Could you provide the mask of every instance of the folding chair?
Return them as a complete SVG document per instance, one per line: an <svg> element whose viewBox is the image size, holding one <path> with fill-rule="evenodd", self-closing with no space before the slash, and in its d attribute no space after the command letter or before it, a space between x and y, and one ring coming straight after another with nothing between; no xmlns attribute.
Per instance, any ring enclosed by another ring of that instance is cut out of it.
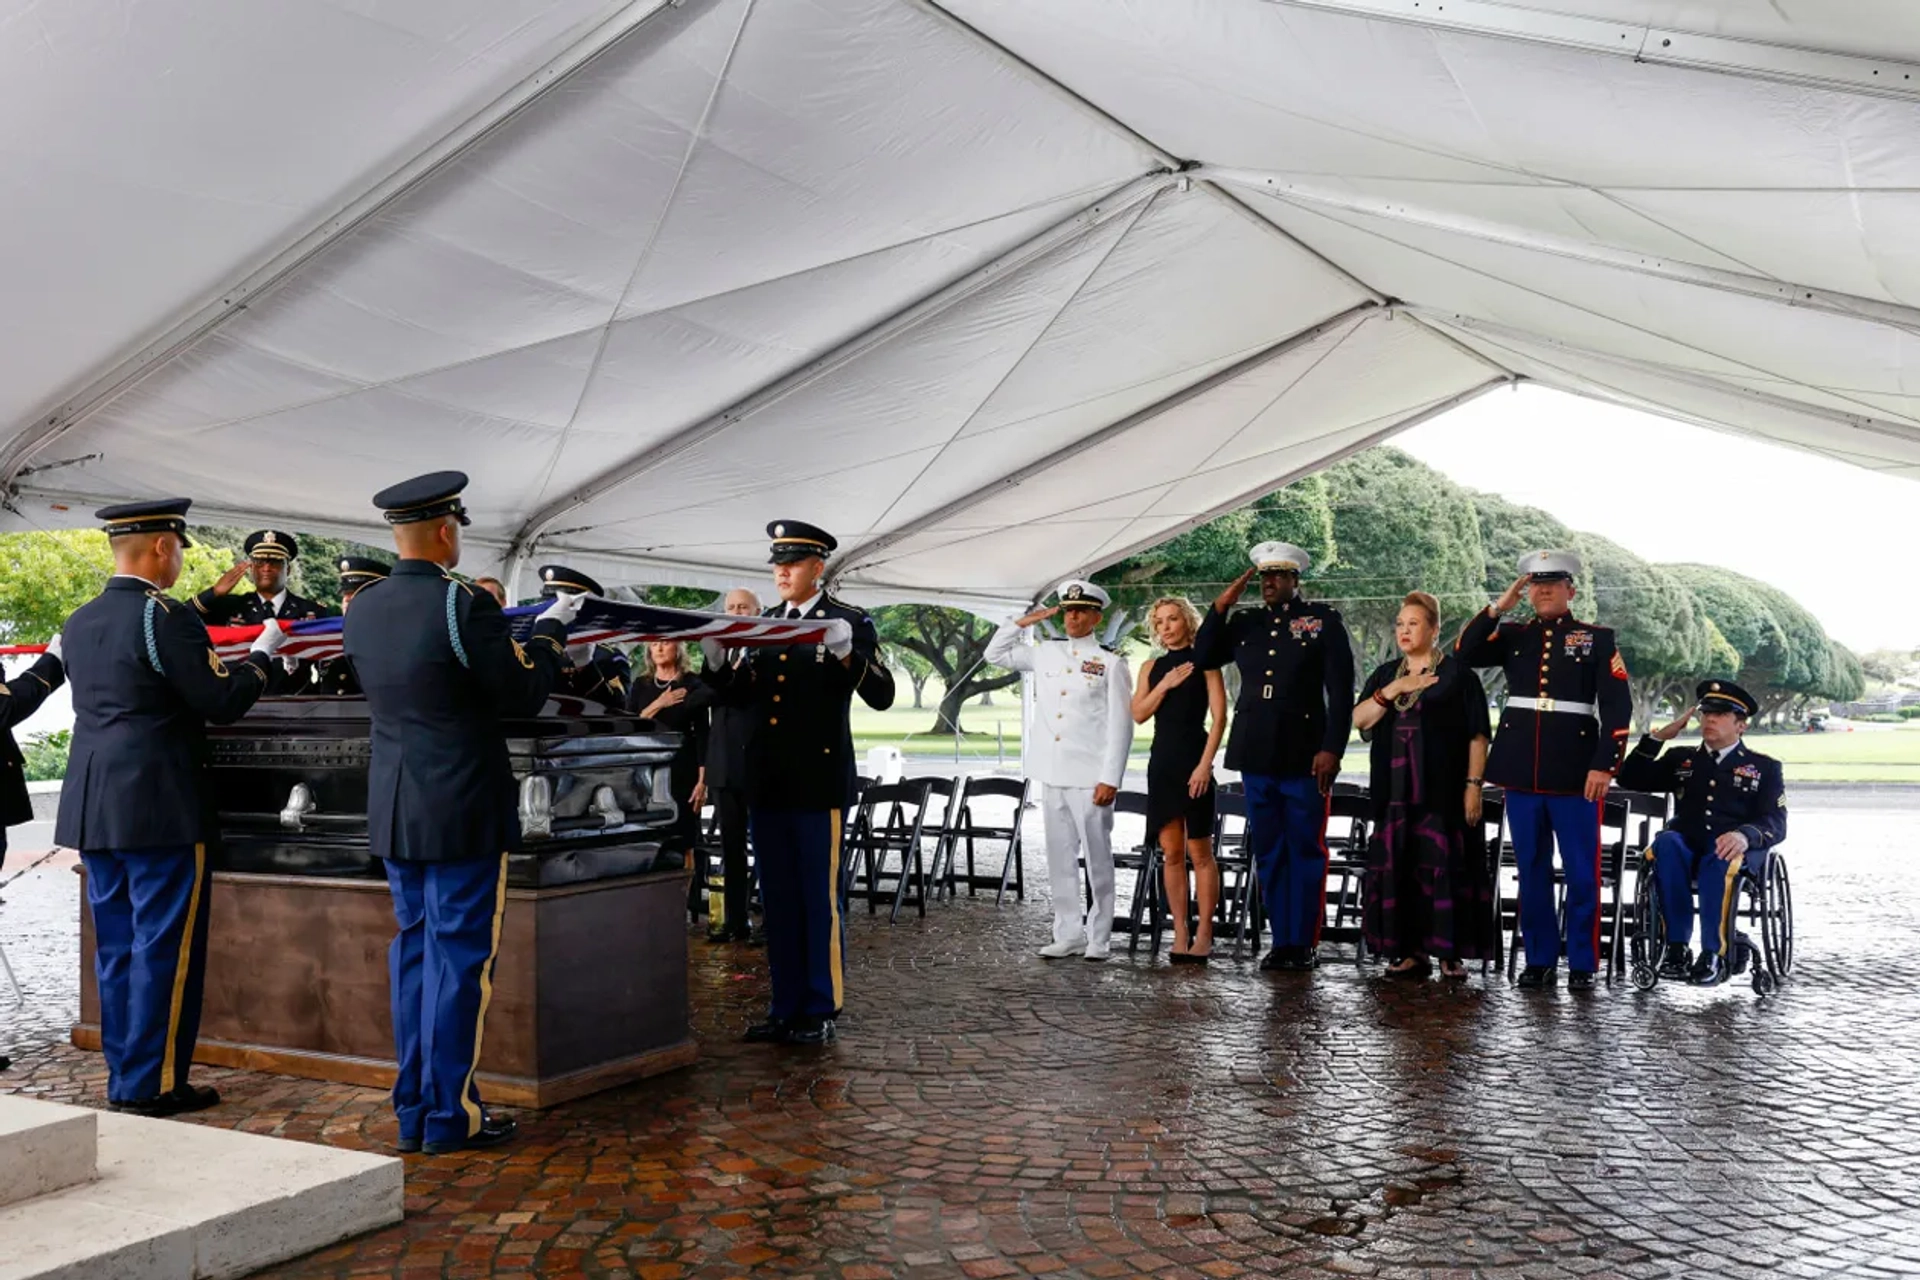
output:
<svg viewBox="0 0 1920 1280"><path fill-rule="evenodd" d="M928 894L928 883L922 839L929 800L925 782L869 785L862 794L860 819L856 828L857 847L848 861L860 861L865 885L857 891L867 900L870 914L875 914L880 901L891 898L890 923L896 922L901 906L910 903L924 919ZM890 855L897 853L901 861L897 872L889 866ZM894 883L890 895L886 882Z"/></svg>
<svg viewBox="0 0 1920 1280"><path fill-rule="evenodd" d="M1328 851L1328 902L1332 917L1322 926L1324 940L1351 943L1356 947L1356 962L1364 961L1366 952L1362 920L1362 890L1372 826L1372 805L1368 787L1337 782L1328 801L1328 821L1324 840Z"/></svg>
<svg viewBox="0 0 1920 1280"><path fill-rule="evenodd" d="M950 852L946 871L949 889L964 882L971 897L980 887L996 888L996 906L1002 903L1011 880L1018 900L1024 901L1024 876L1022 834L1023 817L1029 803L1031 783L1023 778L970 776L963 781L957 802L956 816L950 828ZM983 875L978 868L991 853L990 845L1002 841L1007 843L1002 865L997 875ZM1011 801L1011 811L1004 825L985 820L982 815L990 815L994 801ZM967 871L959 874L957 865L963 848Z"/></svg>
<svg viewBox="0 0 1920 1280"><path fill-rule="evenodd" d="M1135 954L1143 927L1151 929L1150 955L1157 956L1167 908L1162 881L1163 858L1155 831L1145 830L1140 843L1114 850L1116 888L1124 871L1134 872L1129 909L1124 920L1116 914L1113 930L1130 934L1129 953ZM1145 819L1147 812L1147 796L1142 792L1123 790L1117 794L1114 805L1115 817L1127 816ZM1081 858L1083 882L1089 907L1092 901L1091 882ZM1143 924L1143 912L1148 920Z"/></svg>
<svg viewBox="0 0 1920 1280"><path fill-rule="evenodd" d="M952 849L963 782L959 778L928 775L904 779L907 784L925 786L930 811L923 829L923 836L933 842L928 862L928 885L936 897L943 891L951 897L954 892L952 873Z"/></svg>
<svg viewBox="0 0 1920 1280"><path fill-rule="evenodd" d="M1626 923L1633 910L1631 896L1624 888L1629 869L1638 870L1638 859L1632 855L1648 846L1657 830L1667 822L1670 797L1664 794L1634 792L1614 788L1601 805L1601 859L1598 909L1602 940L1600 960L1608 983L1627 969ZM1496 865L1496 897L1500 899L1508 978L1515 977L1525 945L1519 910L1517 864L1503 806L1499 849L1500 861ZM1565 935L1565 874L1557 849L1553 864L1556 916L1562 940ZM1515 887L1510 913L1499 890L1499 871L1512 866Z"/></svg>
<svg viewBox="0 0 1920 1280"><path fill-rule="evenodd" d="M1215 932L1216 937L1231 935L1233 939L1232 955L1237 960L1250 943L1257 952L1259 929L1261 920L1256 871L1248 838L1245 790L1235 783L1216 787L1214 845L1214 856L1221 875L1220 905Z"/></svg>

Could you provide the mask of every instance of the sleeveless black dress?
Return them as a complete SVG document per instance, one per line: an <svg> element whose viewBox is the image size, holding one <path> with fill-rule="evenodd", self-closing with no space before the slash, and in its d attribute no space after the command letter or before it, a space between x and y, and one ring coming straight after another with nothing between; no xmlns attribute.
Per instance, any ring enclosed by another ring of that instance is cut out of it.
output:
<svg viewBox="0 0 1920 1280"><path fill-rule="evenodd" d="M1206 791L1198 799L1187 794L1189 781L1204 752L1207 739L1208 698L1206 672L1196 669L1184 682L1168 691L1154 715L1154 732L1147 769L1147 830L1151 839L1168 823L1184 816L1188 839L1212 838L1214 826L1215 785L1210 778ZM1153 688L1164 674L1195 659L1191 647L1167 653L1154 660L1148 670L1148 688Z"/></svg>

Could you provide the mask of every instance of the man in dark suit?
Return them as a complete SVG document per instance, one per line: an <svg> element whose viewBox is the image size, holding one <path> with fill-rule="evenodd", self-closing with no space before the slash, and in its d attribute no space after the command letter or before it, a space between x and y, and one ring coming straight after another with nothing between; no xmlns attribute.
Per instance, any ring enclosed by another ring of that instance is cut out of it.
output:
<svg viewBox="0 0 1920 1280"><path fill-rule="evenodd" d="M718 690L720 703L751 710L745 753L750 820L763 898L771 990L768 1018L746 1031L748 1041L822 1045L832 1042L843 1000L843 936L838 893L843 817L854 799L855 766L849 716L854 693L877 710L892 706L894 678L879 661L876 626L864 612L831 598L821 586L826 558L838 544L828 532L800 521L777 521L768 526L775 583L782 602L766 611L766 617L845 620L851 635L830 644L761 647L736 665L716 641L703 641L706 680Z"/></svg>
<svg viewBox="0 0 1920 1280"><path fill-rule="evenodd" d="M303 692L321 696L358 696L362 691L350 661L343 653L315 666L311 686ZM342 556L338 562L343 615L359 590L370 583L387 578L391 567L381 561L366 557Z"/></svg>
<svg viewBox="0 0 1920 1280"><path fill-rule="evenodd" d="M297 537L286 531L266 529L249 534L242 545L246 558L192 598L192 603L208 626L236 626L260 624L270 618L288 622L334 616L334 611L320 602L292 593L286 584L291 563L299 556ZM304 693L311 679L311 664L287 659L269 676L268 695ZM256 587L254 593L232 594L242 577L250 579Z"/></svg>
<svg viewBox="0 0 1920 1280"><path fill-rule="evenodd" d="M756 936L749 915L753 888L747 861L749 826L746 753L747 741L754 713L752 707L721 705L712 708L704 769L705 784L714 801L720 828L724 890L724 929L709 929L709 941L755 942ZM727 593L722 607L728 615L752 617L760 613L759 601L753 592L740 587ZM737 664L746 658L746 650L736 651L730 659Z"/></svg>
<svg viewBox="0 0 1920 1280"><path fill-rule="evenodd" d="M0 684L0 866L4 866L6 849L6 827L32 821L31 799L26 785L24 756L14 737L13 729L35 713L48 695L65 682L64 668L60 659L63 638L56 634L47 646L46 652L29 667L10 680Z"/></svg>
<svg viewBox="0 0 1920 1280"><path fill-rule="evenodd" d="M631 664L625 655L607 647L595 644L569 646L559 691L616 709L624 707L631 687ZM565 565L546 565L540 569L542 597L550 600L562 594L606 595L598 580Z"/></svg>
<svg viewBox="0 0 1920 1280"><path fill-rule="evenodd" d="M1696 686L1696 704L1672 722L1645 735L1620 766L1619 783L1630 790L1677 793L1674 819L1656 836L1650 853L1668 945L1660 963L1660 976L1689 979L1694 985L1711 986L1727 981L1734 884L1744 864L1761 858L1786 837L1787 818L1782 769L1779 761L1749 749L1742 741L1748 718L1758 707L1751 694L1730 680L1708 680ZM1662 750L1699 713L1702 745L1661 755ZM1693 888L1697 879L1701 953L1689 970L1689 943L1693 929Z"/></svg>
<svg viewBox="0 0 1920 1280"><path fill-rule="evenodd" d="M234 722L260 697L285 634L268 621L244 662L229 669L213 648L198 612L164 594L182 570L187 498L105 507L96 513L110 539L116 572L100 595L73 613L62 630L61 649L71 686L76 725L55 828L55 843L81 851L94 925L102 1042L109 1069L108 1105L143 1115L169 1115L215 1105L216 1091L186 1083L197 1036L204 973L209 885L205 845L214 825L202 774L205 724Z"/></svg>
<svg viewBox="0 0 1920 1280"><path fill-rule="evenodd" d="M460 498L468 477L441 471L392 486L373 498L392 527L400 557L389 576L360 588L344 623L344 651L362 687L372 721L367 818L372 851L385 865L399 928L388 954L397 1069L393 1093L401 1150L438 1154L505 1142L517 1131L513 1121L486 1113L474 1082L505 894L507 856L520 842L516 790L501 718L536 715L562 674L566 626L578 612L581 596L561 596L539 617L525 646L514 640L495 598L449 576L462 551L460 530L469 522Z"/></svg>

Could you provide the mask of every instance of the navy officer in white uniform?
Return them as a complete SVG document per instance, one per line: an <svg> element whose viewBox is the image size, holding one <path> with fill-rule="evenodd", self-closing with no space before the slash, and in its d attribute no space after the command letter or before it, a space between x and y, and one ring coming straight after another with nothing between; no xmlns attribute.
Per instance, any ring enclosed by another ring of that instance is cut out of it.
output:
<svg viewBox="0 0 1920 1280"><path fill-rule="evenodd" d="M1040 608L997 629L985 652L988 663L1033 675L1031 716L1024 736L1027 774L1039 782L1054 912L1053 940L1038 953L1049 960L1079 955L1092 962L1108 959L1114 909L1115 877L1111 839L1114 802L1125 772L1134 726L1131 714L1132 683L1124 657L1100 643L1095 634L1111 599L1100 586L1071 578L1058 586L1058 606ZM1020 641L1023 628L1060 614L1066 638L1026 645ZM1094 901L1083 914L1077 861L1084 856Z"/></svg>

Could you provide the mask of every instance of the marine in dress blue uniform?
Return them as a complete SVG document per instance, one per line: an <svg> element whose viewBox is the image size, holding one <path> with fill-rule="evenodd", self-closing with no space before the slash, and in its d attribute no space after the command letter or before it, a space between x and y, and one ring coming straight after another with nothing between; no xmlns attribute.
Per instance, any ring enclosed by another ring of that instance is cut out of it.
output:
<svg viewBox="0 0 1920 1280"><path fill-rule="evenodd" d="M559 691L616 709L624 707L632 684L630 661L626 655L605 646L595 645L569 647ZM545 565L540 570L542 598L550 599L561 593L582 593L604 597L605 592L598 580L565 565Z"/></svg>
<svg viewBox="0 0 1920 1280"><path fill-rule="evenodd" d="M305 692L320 696L360 696L361 689L350 660L342 653L314 667L311 686ZM343 614L350 606L353 598L362 587L389 576L391 569L387 563L369 557L343 556L337 562L341 592Z"/></svg>
<svg viewBox="0 0 1920 1280"><path fill-rule="evenodd" d="M397 1068L393 1094L401 1149L438 1153L498 1143L514 1135L514 1123L485 1112L475 1082L506 893L507 856L520 842L517 795L501 718L537 714L562 673L566 623L578 607L577 598L564 597L542 614L524 646L514 641L495 597L450 577L467 517L460 498L468 477L441 471L390 487L373 499L393 526L401 557L387 577L361 587L345 617L343 649L363 689L372 725L367 814L372 853L384 862L399 928L388 955Z"/></svg>
<svg viewBox="0 0 1920 1280"><path fill-rule="evenodd" d="M258 625L273 617L287 623L336 616L333 608L293 592L285 586L286 577L299 552L297 536L284 530L264 529L249 534L242 544L246 560L190 600L208 626ZM307 693L314 664L306 662L281 663L269 676L268 696ZM231 594L242 571L254 581L256 589L253 593Z"/></svg>
<svg viewBox="0 0 1920 1280"><path fill-rule="evenodd" d="M1687 977L1698 986L1726 982L1735 883L1744 865L1758 865L1786 836L1787 819L1782 768L1777 760L1749 749L1742 740L1747 719L1758 707L1751 694L1730 680L1708 680L1696 686L1696 705L1670 724L1643 737L1623 763L1618 775L1621 786L1640 791L1676 793L1674 819L1657 835L1650 852L1668 944L1660 966L1662 977ZM1697 709L1702 721L1702 745L1661 754L1663 746L1684 728ZM1701 944L1700 958L1688 969L1693 922L1693 886L1697 882Z"/></svg>
<svg viewBox="0 0 1920 1280"><path fill-rule="evenodd" d="M81 851L96 940L95 963L110 1107L155 1116L195 1110L218 1102L215 1091L186 1083L197 1037L204 977L210 884L205 847L214 830L211 800L203 775L206 724L237 721L264 691L281 636L277 625L264 631L245 660L229 668L214 649L197 610L164 594L181 570L188 498L109 506L97 512L111 541L117 570L100 595L74 612L62 629L62 653L71 686L75 725L55 830L56 844Z"/></svg>
<svg viewBox="0 0 1920 1280"><path fill-rule="evenodd" d="M1212 603L1195 640L1196 659L1205 670L1236 664L1241 682L1230 734L1226 766L1242 774L1248 809L1248 836L1274 943L1261 968L1301 970L1314 968L1323 919L1328 853L1325 842L1329 797L1350 734L1354 693L1352 649L1340 613L1324 603L1299 598L1298 579L1311 565L1306 551L1282 542L1267 542L1250 549L1254 565ZM1257 572L1263 604L1236 610L1232 607Z"/></svg>
<svg viewBox="0 0 1920 1280"><path fill-rule="evenodd" d="M844 817L854 800L855 764L849 717L852 696L881 711L893 705L894 677L879 661L877 629L866 613L832 598L819 585L826 558L838 545L830 534L811 524L783 519L768 526L776 582L783 602L766 610L764 616L846 621L851 639L830 644L757 647L735 666L713 641L702 642L706 660L703 678L715 689L719 703L747 708L745 755L750 828L760 879L771 989L768 1018L747 1031L748 1041L818 1045L833 1041L844 998L843 934L838 887Z"/></svg>
<svg viewBox="0 0 1920 1280"><path fill-rule="evenodd" d="M1627 671L1610 628L1579 621L1569 612L1581 561L1569 551L1535 551L1520 558L1520 577L1500 599L1468 621L1455 643L1456 656L1474 668L1500 667L1507 677L1508 699L1493 737L1485 780L1504 789L1506 813L1518 867L1521 923L1527 963L1518 985L1539 989L1553 982L1562 949L1552 859L1556 838L1565 879L1565 947L1571 989L1591 989L1600 953L1599 899L1602 807L1607 787L1625 749L1631 710ZM1526 589L1537 614L1527 622L1500 622L1500 615L1515 605Z"/></svg>

